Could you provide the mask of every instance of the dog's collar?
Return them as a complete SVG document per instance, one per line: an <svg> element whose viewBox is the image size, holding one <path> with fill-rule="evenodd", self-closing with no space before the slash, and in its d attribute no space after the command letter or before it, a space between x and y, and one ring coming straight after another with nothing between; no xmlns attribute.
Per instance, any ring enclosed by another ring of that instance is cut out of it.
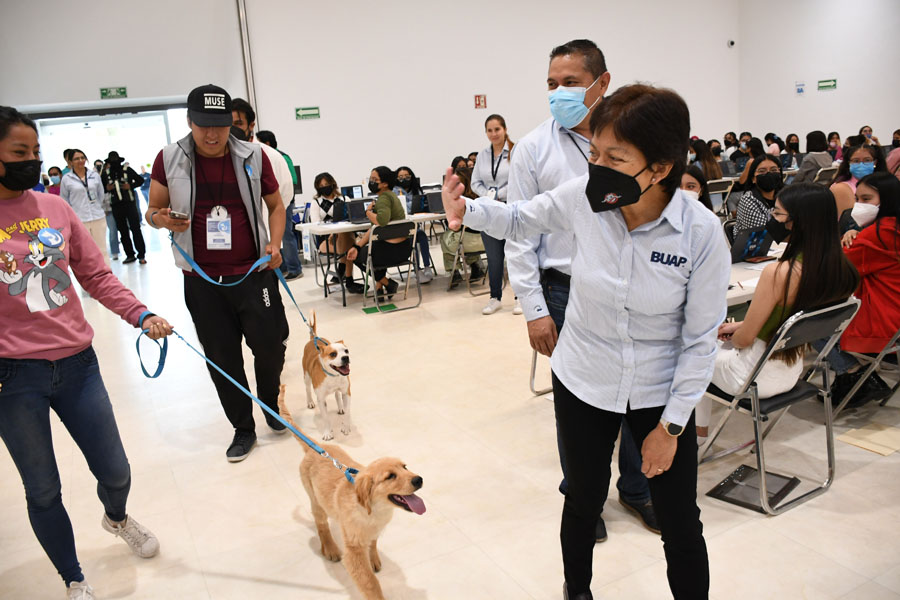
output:
<svg viewBox="0 0 900 600"><path fill-rule="evenodd" d="M330 373L325 369L324 365L323 365L320 360L320 366L325 374L329 376L335 377L338 376L338 375Z"/></svg>
<svg viewBox="0 0 900 600"><path fill-rule="evenodd" d="M318 352L319 348L318 343L320 341L326 342L328 341L316 336L314 336L313 339L314 346ZM334 377L339 375L329 373L320 360L320 366L324 373L328 376Z"/></svg>

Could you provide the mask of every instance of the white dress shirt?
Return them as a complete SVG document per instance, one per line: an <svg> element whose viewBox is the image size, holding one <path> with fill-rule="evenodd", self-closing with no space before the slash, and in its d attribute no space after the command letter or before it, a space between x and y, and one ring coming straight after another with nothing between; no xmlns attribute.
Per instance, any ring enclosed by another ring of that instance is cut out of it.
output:
<svg viewBox="0 0 900 600"><path fill-rule="evenodd" d="M507 199L510 204L530 200L539 194L550 191L564 182L587 173L587 156L589 152L589 140L581 135L564 128L551 117L528 134L514 146L510 165L509 188ZM549 315L540 282L540 270L552 268L571 275L573 244L571 230L549 234L543 233L514 241L507 240L505 248L510 283L522 306L526 320L530 321Z"/></svg>
<svg viewBox="0 0 900 600"><path fill-rule="evenodd" d="M283 156L275 149L265 144L259 143L262 149L271 164L278 186L283 205L287 208L292 200L294 195L293 189L293 179L291 175L289 166Z"/></svg>
<svg viewBox="0 0 900 600"><path fill-rule="evenodd" d="M105 213L103 207L103 199L105 192L100 175L92 169L86 169L86 180L81 180L75 173L71 171L63 176L60 183L60 195L72 208L81 221L86 223L100 219L105 219Z"/></svg>
<svg viewBox="0 0 900 600"><path fill-rule="evenodd" d="M730 257L718 218L702 205L676 191L660 217L629 232L620 210L593 213L585 195L587 174L523 203L505 205L485 199L466 200L465 224L498 238L523 239L542 233L567 233L574 241L571 288L564 327L550 361L559 380L582 401L597 408L624 414L629 406L633 409L665 406L662 419L684 426L709 383L714 369L718 325L725 319L727 286L730 278Z"/></svg>
<svg viewBox="0 0 900 600"><path fill-rule="evenodd" d="M478 153L471 180L471 187L474 193L480 197L488 195L490 188L497 188L496 200L506 202L507 200L510 165L508 158L509 154L508 148L504 146L499 156L492 154L492 146L489 146ZM496 176L493 175L496 170Z"/></svg>

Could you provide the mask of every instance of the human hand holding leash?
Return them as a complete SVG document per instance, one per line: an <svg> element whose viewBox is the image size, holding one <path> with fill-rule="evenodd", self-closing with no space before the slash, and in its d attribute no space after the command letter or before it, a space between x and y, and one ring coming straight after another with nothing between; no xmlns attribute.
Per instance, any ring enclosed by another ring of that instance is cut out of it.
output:
<svg viewBox="0 0 900 600"><path fill-rule="evenodd" d="M281 265L282 261L282 257L280 251L280 246L275 246L271 243L266 245L265 250L266 254L272 257L268 264L268 268L273 270L277 268Z"/></svg>
<svg viewBox="0 0 900 600"><path fill-rule="evenodd" d="M641 470L648 479L662 474L671 467L677 448L677 437L670 436L659 423L645 439L641 447L642 463Z"/></svg>
<svg viewBox="0 0 900 600"><path fill-rule="evenodd" d="M455 175L452 168L447 168L442 189L442 196L443 204L450 229L456 231L460 229L465 213L466 207L465 198L461 196L465 189L457 175Z"/></svg>
<svg viewBox="0 0 900 600"><path fill-rule="evenodd" d="M156 315L152 315L145 318L142 324L143 327L148 330L147 336L155 340L160 339L172 334L172 327L165 319Z"/></svg>

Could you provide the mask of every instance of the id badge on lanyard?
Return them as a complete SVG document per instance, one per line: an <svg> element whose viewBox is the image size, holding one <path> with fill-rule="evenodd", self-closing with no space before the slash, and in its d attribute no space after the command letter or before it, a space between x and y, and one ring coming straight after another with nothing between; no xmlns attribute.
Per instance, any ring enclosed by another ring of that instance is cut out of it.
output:
<svg viewBox="0 0 900 600"><path fill-rule="evenodd" d="M222 206L215 206L207 217L206 225L207 239L207 250L230 250L232 247L232 221L226 209Z"/></svg>
<svg viewBox="0 0 900 600"><path fill-rule="evenodd" d="M498 191L497 187L490 187L488 191L487 197L492 200L496 200Z"/></svg>

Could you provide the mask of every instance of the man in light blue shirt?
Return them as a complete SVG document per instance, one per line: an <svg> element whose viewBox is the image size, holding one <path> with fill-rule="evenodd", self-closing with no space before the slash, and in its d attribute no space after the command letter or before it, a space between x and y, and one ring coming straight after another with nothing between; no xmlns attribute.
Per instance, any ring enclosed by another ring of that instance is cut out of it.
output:
<svg viewBox="0 0 900 600"><path fill-rule="evenodd" d="M508 203L525 202L587 172L590 130L590 116L608 88L610 79L602 51L590 40L574 40L552 50L547 82L551 94L551 117L528 134L515 145L511 158ZM573 235L571 231L561 231L548 234L541 233L519 240L507 240L505 248L510 282L521 303L528 326L529 338L533 349L547 356L552 354L565 320L573 251ZM658 533L647 481L640 469L640 455L624 423L624 429L619 451L619 500L626 508L637 514L648 528ZM564 478L559 490L565 495L567 489L565 458L561 443L559 449ZM607 538L604 520L599 518L596 539L601 542ZM582 99L560 101L559 95L574 96L573 90L584 90Z"/></svg>

